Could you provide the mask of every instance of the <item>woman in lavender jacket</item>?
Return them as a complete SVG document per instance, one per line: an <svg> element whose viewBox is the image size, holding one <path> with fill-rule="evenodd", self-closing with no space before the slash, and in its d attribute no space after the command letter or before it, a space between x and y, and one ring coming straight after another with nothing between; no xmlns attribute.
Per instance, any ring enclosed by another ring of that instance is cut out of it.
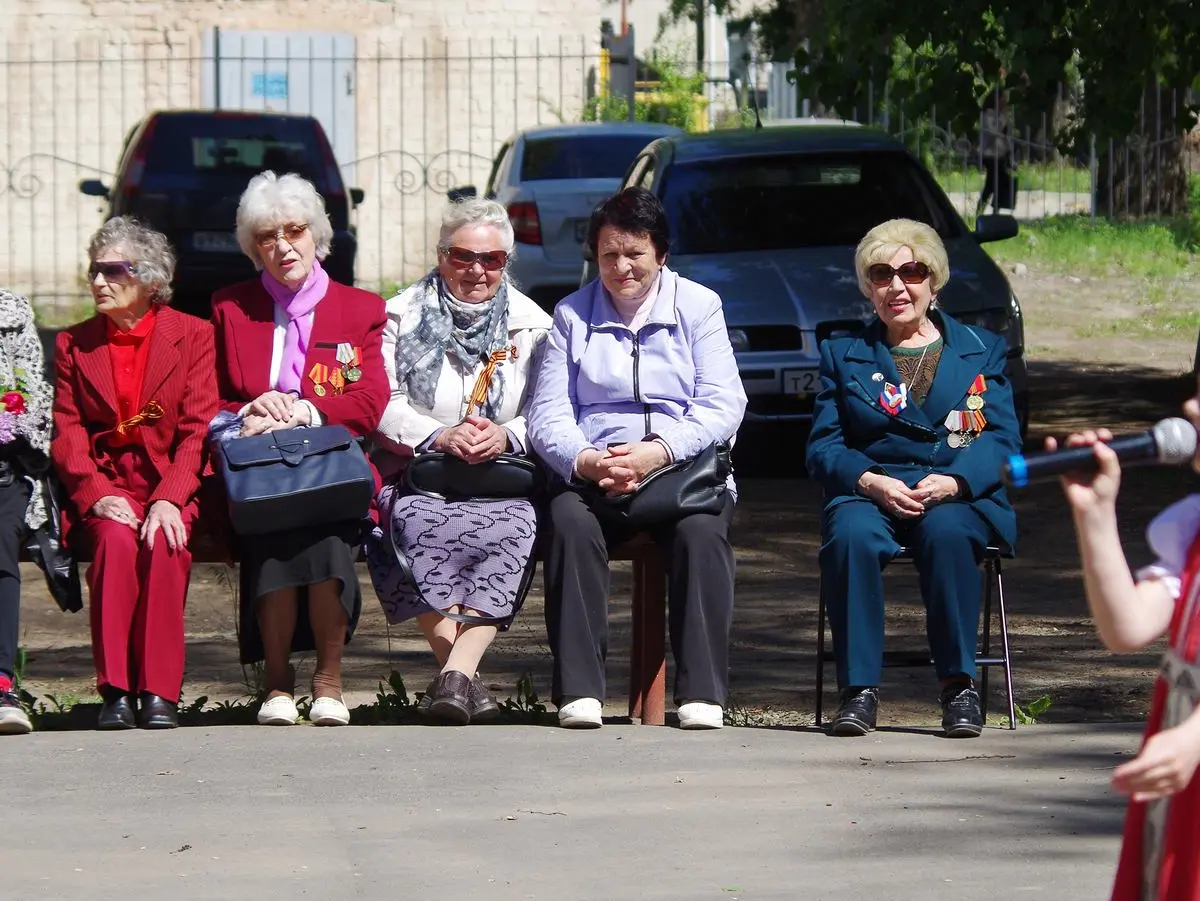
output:
<svg viewBox="0 0 1200 901"><path fill-rule="evenodd" d="M664 268L670 239L666 213L653 193L630 187L596 208L586 238L599 264L600 278L558 303L553 328L545 343L528 415L528 435L531 446L558 478L546 511L546 621L554 659L553 694L561 727L600 727L605 687L609 550L633 536L629 527L597 514L589 500L596 486L613 496L633 492L649 473L672 462L692 458L714 443L733 440L747 404L717 294ZM733 605L734 561L728 534L735 496L732 485L720 514L697 514L647 529L667 558L670 639L676 663L675 699L682 729L720 728L727 695L727 645Z"/></svg>

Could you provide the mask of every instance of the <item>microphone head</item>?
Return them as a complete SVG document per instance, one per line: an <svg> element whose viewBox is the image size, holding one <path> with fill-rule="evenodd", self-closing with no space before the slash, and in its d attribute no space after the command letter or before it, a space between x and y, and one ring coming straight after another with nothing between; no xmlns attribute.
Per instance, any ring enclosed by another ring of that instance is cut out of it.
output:
<svg viewBox="0 0 1200 901"><path fill-rule="evenodd" d="M1187 420L1176 417L1162 420L1155 425L1152 430L1157 450L1157 458L1160 463L1173 465L1185 463L1191 460L1195 454L1197 445L1197 431Z"/></svg>

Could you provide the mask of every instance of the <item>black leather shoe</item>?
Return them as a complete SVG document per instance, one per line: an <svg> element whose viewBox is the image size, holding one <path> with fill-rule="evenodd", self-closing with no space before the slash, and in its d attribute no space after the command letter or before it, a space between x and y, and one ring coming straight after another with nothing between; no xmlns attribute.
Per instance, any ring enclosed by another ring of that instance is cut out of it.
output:
<svg viewBox="0 0 1200 901"><path fill-rule="evenodd" d="M178 715L177 704L151 693L144 692L139 695L139 708L137 716L137 725L144 729L169 729L178 727Z"/></svg>
<svg viewBox="0 0 1200 901"><path fill-rule="evenodd" d="M983 719L980 696L972 684L959 684L947 688L940 697L943 714L942 724L945 735L950 738L966 738L977 737L982 733Z"/></svg>
<svg viewBox="0 0 1200 901"><path fill-rule="evenodd" d="M430 708L430 716L442 723L449 725L467 725L471 719L469 694L471 680L463 673L456 671L449 671L439 675L435 681Z"/></svg>
<svg viewBox="0 0 1200 901"><path fill-rule="evenodd" d="M468 696L470 718L471 722L480 722L496 718L500 711L500 705L490 693L487 687L477 674L469 683Z"/></svg>
<svg viewBox="0 0 1200 901"><path fill-rule="evenodd" d="M417 703L415 707L416 714L426 719L430 716L433 697L439 680L435 679L426 688L421 698Z"/></svg>
<svg viewBox="0 0 1200 901"><path fill-rule="evenodd" d="M97 724L98 730L117 730L132 729L136 727L135 716L131 697L126 694L114 694L108 695L101 710Z"/></svg>
<svg viewBox="0 0 1200 901"><path fill-rule="evenodd" d="M838 713L830 727L830 734L836 736L864 736L876 728L878 705L878 692L876 687L857 687L844 690L841 695Z"/></svg>

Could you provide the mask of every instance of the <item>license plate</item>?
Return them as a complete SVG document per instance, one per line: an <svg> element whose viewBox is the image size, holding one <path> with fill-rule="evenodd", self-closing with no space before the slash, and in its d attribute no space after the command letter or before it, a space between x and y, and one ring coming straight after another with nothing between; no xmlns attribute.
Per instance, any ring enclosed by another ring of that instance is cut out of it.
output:
<svg viewBox="0 0 1200 901"><path fill-rule="evenodd" d="M818 369L800 369L798 370L784 370L783 375L783 393L793 395L818 393L821 387Z"/></svg>
<svg viewBox="0 0 1200 901"><path fill-rule="evenodd" d="M586 239L587 234L588 220L577 220L574 225L574 238L577 243L583 244Z"/></svg>
<svg viewBox="0 0 1200 901"><path fill-rule="evenodd" d="M197 251L227 253L240 253L240 248L234 235L226 232L214 232L200 231L193 234L193 246Z"/></svg>

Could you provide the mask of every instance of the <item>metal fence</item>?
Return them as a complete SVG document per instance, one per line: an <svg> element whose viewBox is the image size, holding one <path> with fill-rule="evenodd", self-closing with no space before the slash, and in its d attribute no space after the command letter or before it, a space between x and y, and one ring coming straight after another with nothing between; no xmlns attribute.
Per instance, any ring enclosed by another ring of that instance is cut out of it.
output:
<svg viewBox="0 0 1200 901"><path fill-rule="evenodd" d="M129 129L153 109L210 107L219 96L222 107L311 113L323 121L347 184L365 190L365 201L354 210L359 244L356 272L358 283L377 289L418 277L432 264L438 215L450 188L465 184L485 185L498 147L517 128L580 119L588 95L595 92L601 53L596 39L583 37L540 40L358 42L350 49L299 39L260 45L228 35L217 43L208 35L187 46L110 44L86 40L68 47L54 44L0 47L0 228L0 285L27 293L40 304L72 305L87 294L83 278L87 238L102 222L107 204L79 193L79 181L95 178L111 185Z"/></svg>
<svg viewBox="0 0 1200 901"><path fill-rule="evenodd" d="M270 36L214 32L185 43L128 44L87 37L67 46L49 40L0 48L0 284L28 294L41 304L71 305L86 295L83 277L87 237L100 225L107 205L78 191L83 178L111 183L129 129L151 110L215 106L313 113L325 124L347 184L364 189L367 199L354 211L359 242L358 283L380 290L416 278L432 264L437 217L450 187L486 184L496 152L510 133L532 125L581 120L603 77L602 52L594 37L378 42L314 35ZM1013 211L1024 219L1067 213L1165 216L1178 214L1189 174L1200 165L1198 149L1169 125L1181 98L1159 94L1140 111L1138 135L1068 158L1053 146L1052 135L1071 99L1061 94L1045 111L1007 110L1008 138L1018 182ZM953 133L933 115L911 116L912 104L884 89L871 92L866 109L851 111L849 117L894 134L928 163L962 213L973 214L984 179L986 120L971 134ZM757 76L759 105L769 115L820 113L798 98L782 73L788 64L773 64ZM710 103L732 96L709 89Z"/></svg>

